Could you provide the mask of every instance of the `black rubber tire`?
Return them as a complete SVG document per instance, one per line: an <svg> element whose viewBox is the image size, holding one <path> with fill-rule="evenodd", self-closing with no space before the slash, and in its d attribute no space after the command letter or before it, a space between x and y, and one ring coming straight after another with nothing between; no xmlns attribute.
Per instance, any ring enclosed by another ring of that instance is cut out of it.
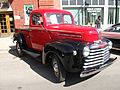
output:
<svg viewBox="0 0 120 90"><path fill-rule="evenodd" d="M21 57L23 56L23 53L21 45L17 42L16 43L16 48L18 56Z"/></svg>
<svg viewBox="0 0 120 90"><path fill-rule="evenodd" d="M56 80L57 84L58 83L65 81L65 77L63 77L62 72L63 70L65 73L65 68L64 70L63 66L59 60L58 56L55 54L53 54L52 57L52 66ZM57 69L55 71L55 65ZM57 71L57 72L56 73L56 71Z"/></svg>

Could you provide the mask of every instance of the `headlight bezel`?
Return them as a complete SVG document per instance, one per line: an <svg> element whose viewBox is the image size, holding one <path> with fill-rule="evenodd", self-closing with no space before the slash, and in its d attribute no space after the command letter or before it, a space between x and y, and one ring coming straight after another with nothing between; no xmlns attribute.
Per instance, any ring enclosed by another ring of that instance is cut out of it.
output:
<svg viewBox="0 0 120 90"><path fill-rule="evenodd" d="M89 46L85 46L83 49L83 56L85 57L89 56L90 52L90 50Z"/></svg>

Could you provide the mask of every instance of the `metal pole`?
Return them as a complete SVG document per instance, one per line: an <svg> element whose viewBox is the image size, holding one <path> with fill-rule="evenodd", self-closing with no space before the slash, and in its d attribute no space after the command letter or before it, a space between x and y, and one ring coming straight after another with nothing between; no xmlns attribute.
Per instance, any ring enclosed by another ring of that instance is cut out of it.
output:
<svg viewBox="0 0 120 90"><path fill-rule="evenodd" d="M115 19L115 24L118 23L118 0L115 0L116 8Z"/></svg>
<svg viewBox="0 0 120 90"><path fill-rule="evenodd" d="M36 0L38 1L38 10L39 8L39 3L40 5L39 0Z"/></svg>

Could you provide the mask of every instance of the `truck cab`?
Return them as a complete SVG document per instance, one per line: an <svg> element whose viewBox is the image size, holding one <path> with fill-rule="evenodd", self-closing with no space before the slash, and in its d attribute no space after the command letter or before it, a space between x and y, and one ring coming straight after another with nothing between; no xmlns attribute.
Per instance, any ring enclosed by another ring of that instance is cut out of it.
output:
<svg viewBox="0 0 120 90"><path fill-rule="evenodd" d="M41 9L37 10L33 10L31 14L30 15L30 24L29 28L16 29L15 31L14 38L15 42L16 40L16 48L19 56L21 56L24 54L23 52L30 54L32 53L33 56L39 56L41 57L41 61L43 64L48 63L52 63L53 70L57 81L61 81L65 80L66 74L68 72L80 72L80 77L85 77L96 73L100 71L104 68L112 63L112 59L110 59L110 50L112 47L112 43L110 40L103 38L100 36L100 32L95 28L75 25L73 17L71 13L67 11L62 10L50 9Z"/></svg>

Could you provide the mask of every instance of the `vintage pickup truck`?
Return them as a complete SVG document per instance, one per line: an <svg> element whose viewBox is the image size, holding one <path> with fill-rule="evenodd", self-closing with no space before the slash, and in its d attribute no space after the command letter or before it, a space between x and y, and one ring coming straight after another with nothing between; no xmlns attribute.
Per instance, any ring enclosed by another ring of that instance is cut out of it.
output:
<svg viewBox="0 0 120 90"><path fill-rule="evenodd" d="M100 37L99 31L94 28L82 26L78 26L74 24L74 19L71 13L67 11L62 10L50 9L40 9L38 10L33 10L30 15L30 24L29 28L17 29L15 29L14 40L15 42L16 40L16 49L18 53L19 57L25 54L23 53L27 53L35 57L40 57L41 62L44 64L49 63L51 64L57 81L60 82L65 80L66 74L66 73L71 72L78 72L80 73L80 77L86 77L94 74L99 72L106 67L111 64L113 59L110 59L110 50L112 47L112 43L110 40Z"/></svg>

